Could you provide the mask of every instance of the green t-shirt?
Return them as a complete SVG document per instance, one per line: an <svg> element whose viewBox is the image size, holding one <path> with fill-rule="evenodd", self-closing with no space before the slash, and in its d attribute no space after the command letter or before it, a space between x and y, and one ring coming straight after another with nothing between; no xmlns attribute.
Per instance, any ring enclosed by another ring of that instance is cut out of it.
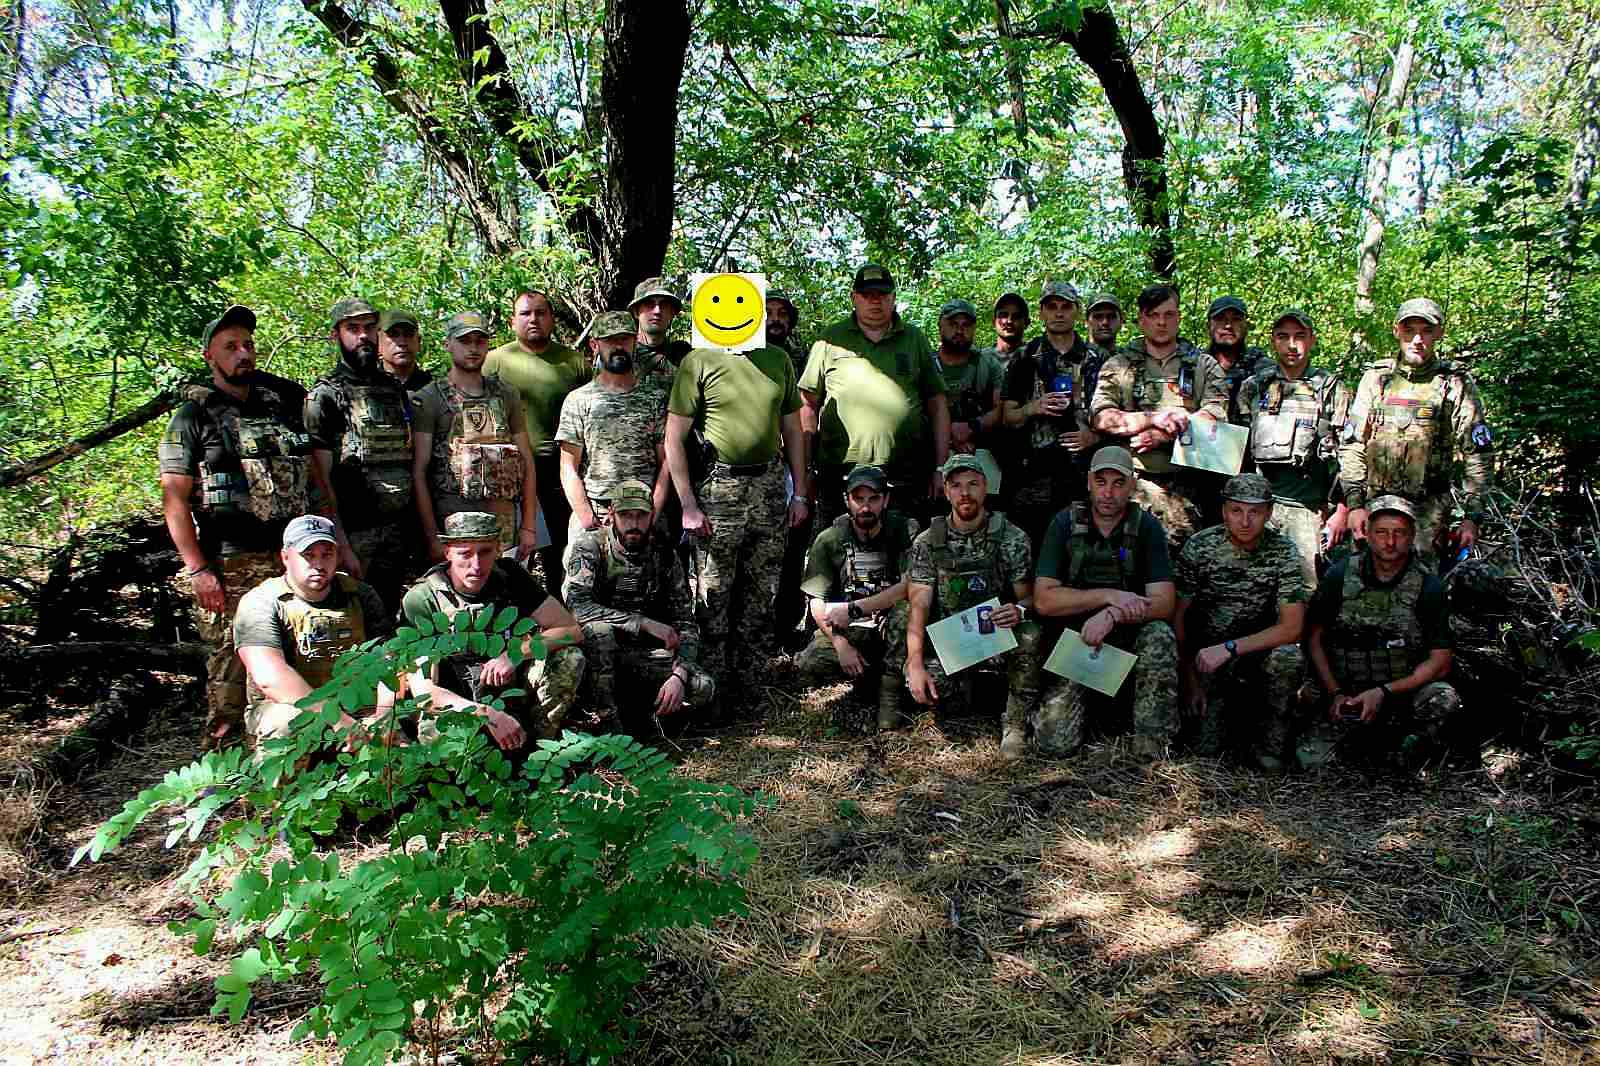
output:
<svg viewBox="0 0 1600 1066"><path fill-rule="evenodd" d="M1005 382L1005 372L995 357L985 352L974 351L964 364L954 365L939 360L938 364L946 387L952 421L973 421L989 413L995 408L994 396L1002 389Z"/></svg>
<svg viewBox="0 0 1600 1066"><path fill-rule="evenodd" d="M557 451L554 435L559 422L561 406L566 396L590 378L589 361L573 349L552 341L543 353L536 354L530 351L518 340L490 351L483 369L484 375L495 374L515 389L521 398L527 426L530 447L536 455L549 456Z"/></svg>
<svg viewBox="0 0 1600 1066"><path fill-rule="evenodd" d="M879 533L873 541L864 543L858 539L853 527L843 532L833 523L818 533L805 557L805 568L800 587L807 596L826 599L840 599L852 585L857 589L856 596L871 595L896 583L909 568L909 549L919 530L917 521L894 511L885 511Z"/></svg>
<svg viewBox="0 0 1600 1066"><path fill-rule="evenodd" d="M881 466L893 481L908 481L926 472L933 459L925 428L924 405L929 397L946 394L946 385L927 337L916 327L897 318L883 341L870 342L852 317L824 328L809 354L799 387L818 396L822 404L817 457L819 465L873 464Z"/></svg>
<svg viewBox="0 0 1600 1066"><path fill-rule="evenodd" d="M789 357L780 349L768 346L746 353L732 353L717 349L695 349L685 356L675 375L667 407L670 414L692 418L717 450L719 461L733 465L749 465L767 462L781 450L780 417L798 411L801 402Z"/></svg>

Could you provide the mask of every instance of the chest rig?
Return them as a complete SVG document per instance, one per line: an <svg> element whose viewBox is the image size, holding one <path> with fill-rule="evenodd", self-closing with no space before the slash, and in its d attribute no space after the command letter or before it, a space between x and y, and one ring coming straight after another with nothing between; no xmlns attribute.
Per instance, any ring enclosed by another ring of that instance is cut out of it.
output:
<svg viewBox="0 0 1600 1066"><path fill-rule="evenodd" d="M1337 443L1332 418L1337 379L1322 368L1312 368L1298 381L1288 380L1275 368L1256 377L1260 392L1252 417L1251 440L1252 455L1257 463L1287 463L1299 466L1313 460L1330 460L1336 455Z"/></svg>
<svg viewBox="0 0 1600 1066"><path fill-rule="evenodd" d="M625 553L609 525L602 528L605 551L605 572L602 578L604 598L611 608L649 615L656 605L662 588L662 574L656 562L658 555L654 545L648 542L637 559Z"/></svg>
<svg viewBox="0 0 1600 1066"><path fill-rule="evenodd" d="M472 397L446 381L437 386L448 408L454 414L442 461L432 464L435 491L472 500L510 500L521 495L523 472L522 456L515 444L504 388L498 378L485 378L485 393Z"/></svg>
<svg viewBox="0 0 1600 1066"><path fill-rule="evenodd" d="M1135 555L1142 514L1138 505L1130 502L1121 523L1110 537L1092 543L1089 538L1092 528L1088 505L1084 500L1072 504L1072 552L1066 584L1077 589L1114 587L1143 594L1143 585L1136 585Z"/></svg>
<svg viewBox="0 0 1600 1066"><path fill-rule="evenodd" d="M1423 496L1446 479L1453 452L1451 445L1453 407L1463 388L1452 363L1440 360L1436 372L1425 381L1413 381L1395 369L1393 362L1380 378L1366 428L1367 489L1369 496L1392 493L1412 498Z"/></svg>
<svg viewBox="0 0 1600 1066"><path fill-rule="evenodd" d="M939 617L946 617L996 597L1004 604L1014 600L1013 590L1003 568L997 541L1009 524L1003 515L996 513L990 515L982 540L982 550L969 554L958 554L949 546L947 517L934 517L930 524L929 542L930 554L936 575L935 589L940 610Z"/></svg>
<svg viewBox="0 0 1600 1066"><path fill-rule="evenodd" d="M1134 400L1139 410L1150 413L1165 408L1183 408L1192 412L1199 408L1196 379L1200 352L1187 342L1179 341L1174 373L1170 376L1154 367L1152 359L1142 345L1129 349L1139 357L1134 386Z"/></svg>
<svg viewBox="0 0 1600 1066"><path fill-rule="evenodd" d="M215 446L209 448L199 467L198 506L203 511L218 515L249 515L263 522L282 521L309 511L308 482L310 442L306 434L292 430L275 416L281 406L277 393L262 389L260 398L273 413L245 414L237 404L211 402L215 390L197 385L188 392L188 398L200 406L216 437Z"/></svg>
<svg viewBox="0 0 1600 1066"><path fill-rule="evenodd" d="M1400 579L1388 588L1370 588L1361 576L1360 556L1346 562L1341 611L1329 629L1327 644L1334 675L1350 691L1358 691L1406 676L1428 657L1416 611L1425 580L1425 570L1414 555Z"/></svg>
<svg viewBox="0 0 1600 1066"><path fill-rule="evenodd" d="M392 514L411 507L412 409L407 393L397 384L356 384L332 379L331 384L345 418L345 426L339 444L340 461L358 469L371 492L380 513Z"/></svg>

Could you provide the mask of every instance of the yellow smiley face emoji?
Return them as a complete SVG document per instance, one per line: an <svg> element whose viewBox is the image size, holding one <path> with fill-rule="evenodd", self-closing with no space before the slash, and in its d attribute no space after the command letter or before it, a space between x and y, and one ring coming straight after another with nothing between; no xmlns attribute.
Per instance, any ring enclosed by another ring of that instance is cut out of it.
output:
<svg viewBox="0 0 1600 1066"><path fill-rule="evenodd" d="M697 287L692 298L691 315L693 324L701 335L714 346L732 349L745 347L764 326L765 305L761 290L748 276L738 274L725 273L707 276Z"/></svg>

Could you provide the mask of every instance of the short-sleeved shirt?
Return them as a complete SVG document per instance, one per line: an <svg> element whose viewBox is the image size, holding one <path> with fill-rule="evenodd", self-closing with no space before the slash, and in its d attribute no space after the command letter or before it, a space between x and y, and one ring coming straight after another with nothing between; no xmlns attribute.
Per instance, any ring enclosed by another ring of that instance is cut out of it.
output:
<svg viewBox="0 0 1600 1066"><path fill-rule="evenodd" d="M1126 513L1109 537L1102 535L1090 516L1082 538L1073 536L1074 517L1072 507L1059 512L1052 521L1041 544L1036 574L1075 588L1118 588L1143 595L1148 584L1173 581L1166 533L1158 519L1147 511L1139 509L1138 525L1131 538L1131 548L1124 545ZM1088 556L1081 565L1077 581L1071 580L1073 560L1077 552L1087 552ZM1122 560L1117 557L1124 549L1130 553L1128 572L1131 576L1124 587Z"/></svg>
<svg viewBox="0 0 1600 1066"><path fill-rule="evenodd" d="M241 597L233 622L234 647L266 647L279 649L291 666L297 662L296 636L285 621L282 611L283 601L274 594L274 583L263 583ZM379 595L367 584L358 582L353 593L347 593L337 579L330 583L328 596L314 605L321 608L336 611L345 609L352 595L359 598L366 639L386 639L393 634L394 626Z"/></svg>
<svg viewBox="0 0 1600 1066"><path fill-rule="evenodd" d="M930 397L945 394L946 384L925 334L896 316L883 340L870 342L852 316L825 328L811 348L799 387L819 398L822 405L818 436L817 461L823 468L865 463L879 465L895 483L911 483L924 475L933 461L923 406Z"/></svg>
<svg viewBox="0 0 1600 1066"><path fill-rule="evenodd" d="M332 370L315 384L307 395L304 411L305 428L315 449L332 452L331 478L343 526L350 532L396 523L408 524L414 515L410 490L411 450L410 431L414 426L414 411L409 392L380 366L364 371L356 371L341 357ZM368 412L381 412L383 431L394 436L380 458L359 460L357 442L363 439L352 423L352 411L363 394ZM397 490L383 493L373 486L379 482Z"/></svg>
<svg viewBox="0 0 1600 1066"><path fill-rule="evenodd" d="M441 377L414 395L414 427L416 432L430 434L430 489L436 515L440 518L462 511L484 510L484 501L468 499L447 489L446 472L449 466L450 437L465 401L486 401L490 409L503 411L505 439L496 443L514 443L514 435L526 425L519 392L496 376L486 376L483 381L484 391L480 394L469 394L452 383L448 377Z"/></svg>
<svg viewBox="0 0 1600 1066"><path fill-rule="evenodd" d="M991 533L989 515L983 523L971 532L962 532L946 521L946 546L957 563L966 560L991 557L991 552L998 553L999 574L1012 585L1029 581L1032 568L1031 545L1025 532L1014 523L1004 522L997 538ZM938 594L938 576L933 554L931 528L919 534L913 542L907 571L909 583L934 587L936 598ZM941 618L952 612L947 605L937 602L930 618ZM1009 587L997 591L1002 602L1011 602L1013 590Z"/></svg>
<svg viewBox="0 0 1600 1066"><path fill-rule="evenodd" d="M693 349L679 365L668 402L669 413L692 419L716 448L719 461L733 466L766 463L781 452L780 419L799 410L801 402L789 358L781 349L767 346L747 353L732 353L718 349Z"/></svg>
<svg viewBox="0 0 1600 1066"><path fill-rule="evenodd" d="M973 351L965 362L958 365L944 362L942 356L938 357L938 363L945 385L952 421L973 421L993 411L995 394L1004 386L1005 371L993 356Z"/></svg>
<svg viewBox="0 0 1600 1066"><path fill-rule="evenodd" d="M225 428L225 411L241 418L267 420L295 434L304 434L303 412L306 390L295 382L259 371L242 403L219 388L195 387L192 397L177 408L159 445L159 473L189 476L196 481L190 500L201 549L208 557L243 552L275 551L281 544L282 529L289 519L266 523L247 513L212 514L203 507L200 483L202 463L208 471L238 473L241 468L237 442Z"/></svg>
<svg viewBox="0 0 1600 1066"><path fill-rule="evenodd" d="M1024 406L1057 389L1058 379L1071 391L1076 410L1064 416L1037 415L1029 418L1015 435L1017 478L1030 484L1046 480L1063 483L1064 489L1080 492L1090 452L1076 456L1058 444L1059 434L1080 429L1080 412L1086 418L1098 375L1107 355L1075 334L1073 346L1066 353L1058 352L1045 335L1030 341L1010 363L1004 387L1004 401Z"/></svg>
<svg viewBox="0 0 1600 1066"><path fill-rule="evenodd" d="M1106 361L1099 374L1090 410L1093 418L1108 410L1155 412L1162 409L1184 409L1197 413L1202 412L1220 422L1227 420L1228 382L1214 358L1182 339L1164 360L1150 356L1141 337ZM1171 444L1133 455L1136 467L1142 472L1160 475L1171 471ZM1192 364L1192 371L1185 372L1185 364Z"/></svg>
<svg viewBox="0 0 1600 1066"><path fill-rule="evenodd" d="M659 447L663 441L665 397L654 384L637 384L622 393L606 387L598 380L576 389L565 402L555 440L562 445L580 445L583 453L578 468L590 501L608 500L615 486L625 480L638 480L653 486L659 470Z"/></svg>
<svg viewBox="0 0 1600 1066"><path fill-rule="evenodd" d="M1272 529L1265 529L1254 551L1241 551L1228 537L1226 527L1217 525L1195 534L1183 545L1174 569L1178 596L1190 603L1186 616L1188 627L1198 640L1206 644L1247 636L1276 625L1281 606L1306 602L1309 596L1297 547L1290 538Z"/></svg>
<svg viewBox="0 0 1600 1066"><path fill-rule="evenodd" d="M1359 559L1363 584L1370 589L1386 589L1396 586L1405 576L1403 571L1388 582L1380 582L1373 573L1369 553L1363 552L1334 564L1326 571L1311 599L1307 617L1308 624L1331 626L1343 609L1345 580L1349 564ZM1416 610L1425 648L1447 651L1455 646L1448 602L1443 582L1436 574L1425 575Z"/></svg>
<svg viewBox="0 0 1600 1066"><path fill-rule="evenodd" d="M468 595L451 589L452 606L444 610L435 597L435 581L449 583L447 563L438 564L411 587L402 599L400 614L404 623L413 626L440 610L452 617L459 610L465 610L475 617L485 612L493 619L507 606L514 607L519 618L530 618L549 596L539 579L509 560L502 558L495 561L494 568L484 586L476 595ZM475 667L491 658L484 654L465 652L450 657L438 666L439 682L459 695L471 698L474 690Z"/></svg>
<svg viewBox="0 0 1600 1066"><path fill-rule="evenodd" d="M878 536L869 541L862 541L852 524L845 533L832 523L818 533L807 554L800 588L807 596L835 601L844 596L849 585L871 586L871 591L861 593L869 595L895 584L909 570L910 548L920 529L916 520L893 511L887 511L883 514ZM856 574L846 574L852 544L856 550Z"/></svg>
<svg viewBox="0 0 1600 1066"><path fill-rule="evenodd" d="M536 455L547 456L556 454L557 446L554 437L565 398L575 389L590 378L590 363L585 357L570 347L551 341L543 352L535 353L517 340L490 351L483 368L484 373L497 375L517 391L526 423L530 447Z"/></svg>

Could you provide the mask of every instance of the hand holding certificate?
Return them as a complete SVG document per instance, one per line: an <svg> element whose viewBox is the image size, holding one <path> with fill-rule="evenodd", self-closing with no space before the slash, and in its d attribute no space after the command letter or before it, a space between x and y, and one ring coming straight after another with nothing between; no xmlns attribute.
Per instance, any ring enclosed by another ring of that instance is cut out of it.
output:
<svg viewBox="0 0 1600 1066"><path fill-rule="evenodd" d="M1239 474L1249 435L1249 428L1203 418L1190 417L1186 430L1174 440L1172 458L1174 464L1231 476Z"/></svg>
<svg viewBox="0 0 1600 1066"><path fill-rule="evenodd" d="M925 631L947 675L953 675L968 667L1016 648L1017 640L1011 629L988 622L988 615L1001 606L997 597L928 625Z"/></svg>
<svg viewBox="0 0 1600 1066"><path fill-rule="evenodd" d="M1137 660L1137 656L1107 644L1092 648L1085 644L1077 631L1065 630L1044 665L1045 669L1109 696L1115 696Z"/></svg>

